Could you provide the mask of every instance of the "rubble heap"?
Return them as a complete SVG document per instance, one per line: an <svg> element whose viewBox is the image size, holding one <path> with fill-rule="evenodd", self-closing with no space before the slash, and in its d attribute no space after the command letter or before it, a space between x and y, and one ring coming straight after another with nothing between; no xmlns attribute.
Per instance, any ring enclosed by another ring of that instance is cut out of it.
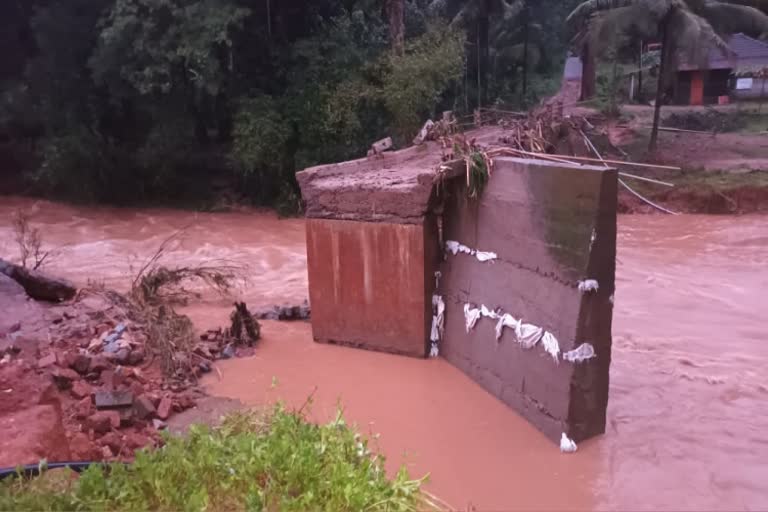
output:
<svg viewBox="0 0 768 512"><path fill-rule="evenodd" d="M148 343L148 325L123 295L107 290L81 290L71 302L47 305L30 300L22 289L3 276L3 298L13 297L20 305L35 307L38 314L3 328L0 337L0 423L8 429L0 443L0 467L33 462L44 456L50 460L121 460L131 458L137 448L162 442L159 434L171 416L194 406L202 393L197 387L198 377L212 370L212 363L217 359L250 354L259 335L259 325L241 302L233 316L242 332L233 333L232 328L208 331L199 336L191 349L171 354L174 360L184 360L187 364L176 366L174 373L164 372L160 356ZM12 448L31 445L31 452ZM36 430L38 422L45 425ZM37 436L32 441L24 437Z"/></svg>

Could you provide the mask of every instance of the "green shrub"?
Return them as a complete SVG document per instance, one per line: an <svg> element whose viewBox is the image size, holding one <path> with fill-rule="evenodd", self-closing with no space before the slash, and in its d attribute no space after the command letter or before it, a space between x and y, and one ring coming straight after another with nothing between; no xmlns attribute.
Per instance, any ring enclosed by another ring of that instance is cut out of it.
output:
<svg viewBox="0 0 768 512"><path fill-rule="evenodd" d="M265 173L272 171L278 172L282 169L286 143L290 135L290 131L279 109L276 101L270 96L261 94L255 97L241 100L234 119L233 136L233 154L243 173L250 174L258 172Z"/></svg>
<svg viewBox="0 0 768 512"><path fill-rule="evenodd" d="M441 25L431 26L428 31L408 44L403 55L390 55L388 61L388 69L383 78L381 93L386 108L392 116L397 134L405 139L414 136L426 117L430 115L449 86L461 79L464 69L464 49L465 37L463 32Z"/></svg>
<svg viewBox="0 0 768 512"><path fill-rule="evenodd" d="M411 480L403 467L391 481L384 473L384 458L369 451L368 442L344 423L341 413L331 422L321 426L308 422L299 414L288 412L278 404L270 414L259 416L252 413L236 413L228 417L218 429L195 425L186 437L167 436L164 448L140 451L132 465L113 464L107 467L92 466L77 479L64 486L45 485L43 479L25 481L21 479L0 484L0 510L297 510L357 511L366 510L406 511L434 507L419 489L424 480Z"/></svg>
<svg viewBox="0 0 768 512"><path fill-rule="evenodd" d="M71 134L47 139L42 147L40 167L31 175L32 181L45 192L73 200L84 201L110 201L119 202L126 198L134 199L144 197L144 184L141 175L135 172L135 159L127 147L116 144L109 140L84 130L73 130Z"/></svg>

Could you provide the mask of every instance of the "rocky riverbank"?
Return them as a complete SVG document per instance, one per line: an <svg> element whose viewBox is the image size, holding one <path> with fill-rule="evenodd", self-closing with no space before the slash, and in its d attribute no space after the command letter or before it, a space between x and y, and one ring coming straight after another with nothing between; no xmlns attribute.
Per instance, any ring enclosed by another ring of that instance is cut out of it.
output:
<svg viewBox="0 0 768 512"><path fill-rule="evenodd" d="M229 328L209 330L195 337L194 345L165 354L151 343L153 327L124 295L106 289L82 289L68 302L48 303L31 299L20 284L0 273L0 310L4 311L0 324L0 468L36 462L44 458L50 461L86 460L127 460L140 448L161 443L160 431L166 428L166 421L175 414L193 407L203 394L197 386L198 377L213 370L213 360L252 354L259 334L258 324L242 303L238 303ZM172 372L168 371L167 357L173 360Z"/></svg>

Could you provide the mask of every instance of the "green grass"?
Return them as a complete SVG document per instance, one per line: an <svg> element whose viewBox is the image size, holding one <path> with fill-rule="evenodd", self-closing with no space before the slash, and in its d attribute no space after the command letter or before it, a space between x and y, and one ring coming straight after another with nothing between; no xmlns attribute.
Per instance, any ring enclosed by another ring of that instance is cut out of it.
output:
<svg viewBox="0 0 768 512"><path fill-rule="evenodd" d="M678 186L685 187L712 187L719 190L727 190L737 188L744 186L761 187L768 187L768 172L761 171L745 172L703 172L690 171L683 173L679 173L664 179Z"/></svg>
<svg viewBox="0 0 768 512"><path fill-rule="evenodd" d="M20 478L0 483L0 510L217 510L356 511L373 510L403 511L438 509L420 488L425 479L411 480L403 467L392 480L385 475L383 457L370 453L367 441L344 423L341 413L330 424L318 425L309 422L300 414L288 412L279 404L269 414L237 413L226 418L221 427L194 426L185 437L167 436L164 448L140 451L132 465L93 466L76 479L39 478L28 480Z"/></svg>
<svg viewBox="0 0 768 512"><path fill-rule="evenodd" d="M768 106L763 108L763 113L755 113L744 115L744 127L740 131L744 133L761 133L763 134L768 133Z"/></svg>
<svg viewBox="0 0 768 512"><path fill-rule="evenodd" d="M698 171L687 171L685 172L668 172L657 179L674 184L677 190L699 190L703 191L712 190L722 193L726 193L743 187L768 188L768 172L758 171L740 173L728 172ZM671 190L665 187L641 181L630 179L624 179L632 188L641 194L653 199L662 195Z"/></svg>

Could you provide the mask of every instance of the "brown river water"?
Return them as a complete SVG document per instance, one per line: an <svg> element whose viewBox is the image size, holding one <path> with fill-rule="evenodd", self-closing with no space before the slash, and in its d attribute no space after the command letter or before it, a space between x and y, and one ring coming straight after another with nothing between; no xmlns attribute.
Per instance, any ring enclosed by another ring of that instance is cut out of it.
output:
<svg viewBox="0 0 768 512"><path fill-rule="evenodd" d="M325 421L342 403L347 421L356 423L365 433L380 434L376 444L388 457L390 470L404 462L413 476L431 475L426 488L458 509L473 504L477 510L768 510L768 329L763 300L768 298L768 217L680 216L625 216L620 218L614 329L614 348L606 435L581 444L576 454L565 455L523 420L442 359L421 360L313 343L310 324L264 322L264 337L254 357L220 362L221 378L211 377L205 383L210 394L236 398L249 405L261 405L279 399L298 407L313 393L312 416ZM125 290L132 274L174 230L188 227L182 241L168 251L164 261L172 265L218 260L247 266L248 281L235 292L253 307L304 300L308 295L303 220L280 220L265 212L198 214L178 210L77 207L26 199L0 197L0 255L15 255L8 218L16 208L28 209L48 244L64 248L47 269L84 285L90 280ZM207 296L186 309L201 329L224 324L233 300Z"/></svg>

